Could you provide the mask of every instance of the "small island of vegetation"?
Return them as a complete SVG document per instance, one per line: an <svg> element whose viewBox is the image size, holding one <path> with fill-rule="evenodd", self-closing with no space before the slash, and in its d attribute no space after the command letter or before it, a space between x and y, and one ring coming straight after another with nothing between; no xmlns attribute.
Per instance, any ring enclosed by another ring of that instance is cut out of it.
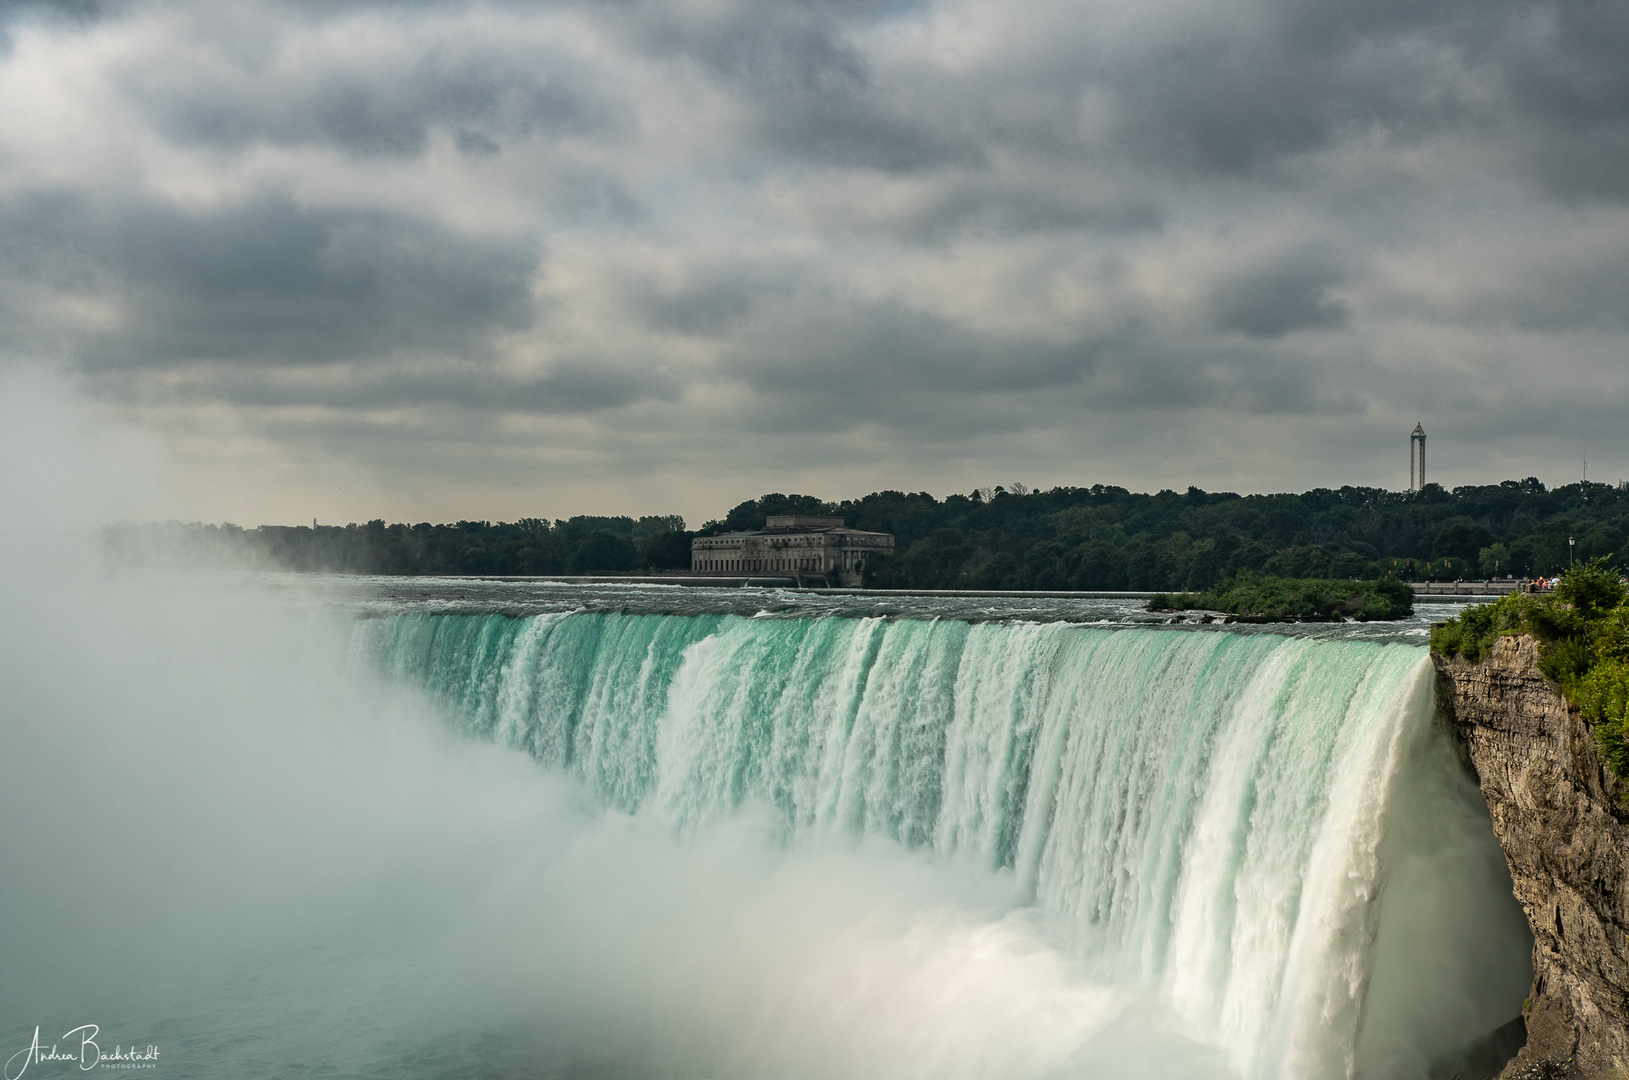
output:
<svg viewBox="0 0 1629 1080"><path fill-rule="evenodd" d="M1243 572L1201 593L1156 594L1146 605L1150 611L1204 610L1228 614L1237 621L1258 622L1321 621L1371 621L1401 619L1413 613L1413 593L1408 584L1393 579L1355 580L1316 578L1292 579Z"/></svg>
<svg viewBox="0 0 1629 1080"><path fill-rule="evenodd" d="M1497 638L1507 635L1530 634L1539 642L1539 665L1544 674L1556 682L1566 698L1589 723L1608 766L1618 778L1629 778L1629 740L1626 736L1626 712L1629 708L1629 591L1608 556L1587 561L1567 572L1551 594L1517 594L1464 610L1460 615L1432 629L1431 650L1450 658L1457 656L1474 663L1490 653Z"/></svg>

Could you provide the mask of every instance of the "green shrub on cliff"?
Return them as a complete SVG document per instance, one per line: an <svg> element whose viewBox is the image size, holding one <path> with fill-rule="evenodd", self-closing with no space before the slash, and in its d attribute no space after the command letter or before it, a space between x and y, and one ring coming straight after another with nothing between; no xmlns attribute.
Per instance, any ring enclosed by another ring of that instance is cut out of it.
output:
<svg viewBox="0 0 1629 1080"><path fill-rule="evenodd" d="M1431 650L1449 657L1460 656L1473 663L1489 653L1495 640L1503 634L1523 631L1526 627L1526 608L1534 598L1512 594L1491 603L1467 608L1457 617L1433 628L1431 635Z"/></svg>
<svg viewBox="0 0 1629 1080"><path fill-rule="evenodd" d="M1608 654L1598 652L1625 638L1624 605L1629 592L1605 558L1578 565L1561 579L1553 593L1534 595L1513 594L1484 605L1469 607L1458 616L1432 628L1431 650L1450 657L1461 656L1474 663L1487 654L1500 635L1529 633L1540 641L1544 672L1565 685L1587 671L1595 660Z"/></svg>
<svg viewBox="0 0 1629 1080"><path fill-rule="evenodd" d="M1203 593L1157 594L1147 603L1148 610L1167 611L1200 609L1230 613L1250 620L1273 621L1352 619L1362 621L1398 619L1412 614L1413 590L1405 583L1389 579L1358 581L1339 579L1290 579L1242 573Z"/></svg>
<svg viewBox="0 0 1629 1080"><path fill-rule="evenodd" d="M1468 608L1457 617L1432 629L1431 650L1446 656L1460 656L1473 663L1487 655L1500 635L1530 633L1540 644L1539 665L1544 674L1557 682L1566 697L1590 723L1605 760L1616 776L1629 779L1629 593L1617 572L1604 557L1584 563L1569 571L1550 595L1509 595L1489 604Z"/></svg>
<svg viewBox="0 0 1629 1080"><path fill-rule="evenodd" d="M1626 730L1626 714L1629 710L1629 667L1621 658L1601 663L1590 669L1568 695L1590 722L1603 756L1614 774L1620 778L1629 778L1629 734Z"/></svg>

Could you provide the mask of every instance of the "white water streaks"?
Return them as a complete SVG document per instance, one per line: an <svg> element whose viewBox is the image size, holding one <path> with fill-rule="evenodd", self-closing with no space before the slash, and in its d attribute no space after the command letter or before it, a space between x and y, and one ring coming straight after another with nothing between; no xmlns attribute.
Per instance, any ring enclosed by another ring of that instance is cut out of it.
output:
<svg viewBox="0 0 1629 1080"><path fill-rule="evenodd" d="M1445 748L1433 727L1429 667L1420 648L1269 635L881 619L780 619L579 614L530 618L404 616L360 622L356 647L393 672L434 689L466 730L528 750L547 764L580 776L607 804L652 815L686 836L746 811L768 816L786 844L846 837L880 839L980 865L1007 878L1015 903L1033 903L1095 981L1157 994L1245 1077L1423 1076L1429 1061L1515 1016L1529 976L1519 910L1482 869L1499 856L1473 787L1439 768ZM1389 815L1409 782L1440 787L1433 815L1459 820L1454 837L1431 839L1464 883L1420 876L1385 904L1389 865L1415 856L1386 846ZM1475 909L1489 925L1466 930L1438 918L1444 945L1413 971L1387 971L1384 992L1422 1004L1409 1019L1369 995L1377 940L1449 906ZM1388 1015L1389 1032L1363 1038L1366 1014ZM1432 1016L1431 997L1440 997L1453 1018Z"/></svg>

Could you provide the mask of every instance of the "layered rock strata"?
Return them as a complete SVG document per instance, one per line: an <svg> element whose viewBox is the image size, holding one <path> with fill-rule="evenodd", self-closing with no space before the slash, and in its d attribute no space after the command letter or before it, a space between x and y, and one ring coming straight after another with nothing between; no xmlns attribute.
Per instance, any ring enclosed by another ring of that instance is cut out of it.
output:
<svg viewBox="0 0 1629 1080"><path fill-rule="evenodd" d="M1478 664L1432 655L1438 674L1438 704L1466 763L1477 777L1534 937L1534 983L1524 1010L1528 1043L1503 1074L1507 1078L1550 1075L1629 1080L1629 861L1629 814L1623 803L1623 785L1603 766L1587 724L1538 668L1537 642L1529 636L1500 638L1491 655Z"/></svg>

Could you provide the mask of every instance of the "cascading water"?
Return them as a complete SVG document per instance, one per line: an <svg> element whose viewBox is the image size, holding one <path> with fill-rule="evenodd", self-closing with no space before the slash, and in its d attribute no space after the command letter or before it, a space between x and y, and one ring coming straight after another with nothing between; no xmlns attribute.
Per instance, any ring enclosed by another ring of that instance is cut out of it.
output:
<svg viewBox="0 0 1629 1080"><path fill-rule="evenodd" d="M1424 1077L1429 1061L1511 1018L1526 984L1520 920L1475 794L1431 725L1430 668L1418 646L1235 633L1083 628L1064 624L579 613L528 617L413 615L361 620L352 641L358 660L430 689L469 733L520 749L581 779L607 806L653 815L687 836L747 810L769 816L788 845L838 837L880 838L1008 875L1017 898L1034 903L1097 981L1156 992L1246 1077ZM1408 828L1389 820L1406 803Z"/></svg>

